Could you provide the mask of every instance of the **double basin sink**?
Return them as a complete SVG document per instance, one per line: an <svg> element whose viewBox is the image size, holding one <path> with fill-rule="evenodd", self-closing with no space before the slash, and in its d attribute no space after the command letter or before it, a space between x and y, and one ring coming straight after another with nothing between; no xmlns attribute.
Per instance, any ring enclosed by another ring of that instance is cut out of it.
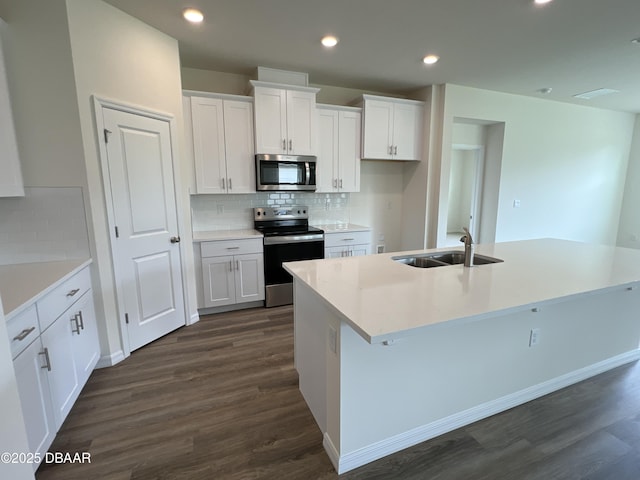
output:
<svg viewBox="0 0 640 480"><path fill-rule="evenodd" d="M391 257L394 261L415 267L422 268L429 268L464 264L464 259L465 255L463 251L452 250L454 251L449 251L437 252L413 255L397 256ZM503 260L474 253L472 265L477 266L503 262Z"/></svg>

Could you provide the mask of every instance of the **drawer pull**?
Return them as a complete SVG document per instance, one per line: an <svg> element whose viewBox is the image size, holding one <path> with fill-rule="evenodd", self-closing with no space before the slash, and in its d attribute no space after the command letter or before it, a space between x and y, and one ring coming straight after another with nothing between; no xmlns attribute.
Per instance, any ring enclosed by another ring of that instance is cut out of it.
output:
<svg viewBox="0 0 640 480"><path fill-rule="evenodd" d="M353 241L356 239L354 238L344 238L341 240L346 241Z"/></svg>
<svg viewBox="0 0 640 480"><path fill-rule="evenodd" d="M46 368L50 373L51 369L51 366L50 359L48 351L48 347L47 349L46 346L42 352L39 352L39 355L43 355L45 356L46 364L45 366L41 366L41 368Z"/></svg>
<svg viewBox="0 0 640 480"><path fill-rule="evenodd" d="M83 330L84 330L85 327L84 326L82 311L79 311L77 315L79 319L80 323L80 329Z"/></svg>
<svg viewBox="0 0 640 480"><path fill-rule="evenodd" d="M25 339L31 332L35 330L35 327L30 327L32 328L25 329L21 331L18 335L13 338L13 340L21 341Z"/></svg>
<svg viewBox="0 0 640 480"><path fill-rule="evenodd" d="M233 247L228 247L225 249L230 250L236 250L240 248L239 246L235 246Z"/></svg>
<svg viewBox="0 0 640 480"><path fill-rule="evenodd" d="M66 295L68 297L72 297L76 295L80 290L81 289L77 288L72 290Z"/></svg>

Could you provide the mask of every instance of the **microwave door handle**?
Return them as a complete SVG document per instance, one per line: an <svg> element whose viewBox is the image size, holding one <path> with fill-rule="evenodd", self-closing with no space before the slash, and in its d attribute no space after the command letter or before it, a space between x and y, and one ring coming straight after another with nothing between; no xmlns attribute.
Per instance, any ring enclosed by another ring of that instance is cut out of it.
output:
<svg viewBox="0 0 640 480"><path fill-rule="evenodd" d="M305 185L309 185L311 180L310 162L305 162L306 178L306 180Z"/></svg>

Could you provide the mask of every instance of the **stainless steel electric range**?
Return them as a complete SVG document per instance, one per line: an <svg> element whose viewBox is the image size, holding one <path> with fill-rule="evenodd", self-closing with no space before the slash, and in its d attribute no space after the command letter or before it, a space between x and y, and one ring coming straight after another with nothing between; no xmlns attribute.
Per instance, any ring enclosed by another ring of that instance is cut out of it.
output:
<svg viewBox="0 0 640 480"><path fill-rule="evenodd" d="M291 276L282 266L283 262L324 258L324 231L308 225L308 206L287 206L285 207L262 207L254 208L254 228L264 234L264 264L266 292L265 303L267 307L271 307L293 303L293 281Z"/></svg>

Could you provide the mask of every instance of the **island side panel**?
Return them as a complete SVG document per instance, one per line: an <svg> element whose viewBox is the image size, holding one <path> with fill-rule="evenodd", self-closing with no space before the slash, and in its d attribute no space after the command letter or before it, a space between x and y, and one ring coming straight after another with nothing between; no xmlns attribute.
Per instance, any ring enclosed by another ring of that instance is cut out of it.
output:
<svg viewBox="0 0 640 480"><path fill-rule="evenodd" d="M620 288L614 291L582 295L566 301L543 304L536 308L468 323L452 322L448 325L423 330L387 346L368 343L344 322L340 337L341 395L339 469L341 473L385 455L467 424L619 365L638 358L640 291ZM540 328L540 343L529 347L530 331Z"/></svg>
<svg viewBox="0 0 640 480"><path fill-rule="evenodd" d="M341 321L320 296L303 282L294 277L294 345L295 366L299 375L299 388L317 423L324 437L324 447L337 470L341 442L340 435L340 402L340 338Z"/></svg>

